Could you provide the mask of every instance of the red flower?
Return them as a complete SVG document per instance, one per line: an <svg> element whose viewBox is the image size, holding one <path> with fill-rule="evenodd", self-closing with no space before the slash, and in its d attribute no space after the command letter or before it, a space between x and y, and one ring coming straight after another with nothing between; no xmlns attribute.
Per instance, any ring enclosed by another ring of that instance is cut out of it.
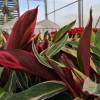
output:
<svg viewBox="0 0 100 100"><path fill-rule="evenodd" d="M74 28L69 30L68 33L70 35L77 35L75 34L80 35L84 32L84 28L82 27L78 27L80 28L76 27ZM97 28L93 28L92 31L96 33L98 29Z"/></svg>
<svg viewBox="0 0 100 100"><path fill-rule="evenodd" d="M75 34L80 35L81 35L82 32L83 34L84 28L83 27L79 27L79 28L76 27L68 31L68 34L71 35L77 35Z"/></svg>

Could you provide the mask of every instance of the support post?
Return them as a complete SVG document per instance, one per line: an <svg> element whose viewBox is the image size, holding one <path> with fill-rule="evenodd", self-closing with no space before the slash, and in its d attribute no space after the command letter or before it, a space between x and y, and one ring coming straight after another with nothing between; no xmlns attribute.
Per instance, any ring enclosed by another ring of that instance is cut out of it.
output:
<svg viewBox="0 0 100 100"><path fill-rule="evenodd" d="M47 0L44 0L45 8L45 19L48 19L47 8Z"/></svg>

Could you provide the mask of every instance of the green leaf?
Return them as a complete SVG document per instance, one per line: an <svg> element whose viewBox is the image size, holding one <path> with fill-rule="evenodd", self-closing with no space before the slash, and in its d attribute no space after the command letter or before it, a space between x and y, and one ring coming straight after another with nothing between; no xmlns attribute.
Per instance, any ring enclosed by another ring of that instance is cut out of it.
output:
<svg viewBox="0 0 100 100"><path fill-rule="evenodd" d="M80 78L79 79L83 80L87 78L88 77L84 75L86 74L84 74L75 68L73 68L73 73L74 71L75 75L78 75L76 76ZM79 81L78 79L77 81ZM73 75L73 77L74 77L74 76Z"/></svg>
<svg viewBox="0 0 100 100"><path fill-rule="evenodd" d="M10 96L10 94L4 91L4 89L0 87L0 100L6 100L6 97L9 96Z"/></svg>
<svg viewBox="0 0 100 100"><path fill-rule="evenodd" d="M51 68L50 63L49 65L45 57L40 55L36 49L34 42L34 41L33 39L32 45L32 49L34 54L37 59L41 64L50 68Z"/></svg>
<svg viewBox="0 0 100 100"><path fill-rule="evenodd" d="M28 79L28 75L27 77L26 73L21 73L23 72L16 71L17 83L17 84L20 88L22 90L29 88Z"/></svg>
<svg viewBox="0 0 100 100"><path fill-rule="evenodd" d="M0 100L7 100L7 97L12 95L6 92L3 92L1 96L0 94Z"/></svg>
<svg viewBox="0 0 100 100"><path fill-rule="evenodd" d="M53 42L57 42L58 41L64 36L65 32L66 32L72 28L72 25L73 27L76 21L74 21L72 22L68 25L66 25L57 32L53 39Z"/></svg>
<svg viewBox="0 0 100 100"><path fill-rule="evenodd" d="M35 85L28 89L22 92L18 93L15 94L7 98L6 100L43 100L49 98L58 94L65 91L66 89L64 85L64 84L59 81L49 81L41 83L40 83L36 85Z"/></svg>
<svg viewBox="0 0 100 100"><path fill-rule="evenodd" d="M63 70L62 72L61 66L63 66L63 65L50 58L48 58L48 61L52 67L62 80L64 79L65 81L65 77L63 76L65 76Z"/></svg>
<svg viewBox="0 0 100 100"><path fill-rule="evenodd" d="M0 67L0 78L2 74L4 68L2 67Z"/></svg>
<svg viewBox="0 0 100 100"><path fill-rule="evenodd" d="M5 93L4 89L0 87L0 99Z"/></svg>
<svg viewBox="0 0 100 100"><path fill-rule="evenodd" d="M96 46L91 46L91 48L94 54L95 54L100 57L100 48L94 47Z"/></svg>
<svg viewBox="0 0 100 100"><path fill-rule="evenodd" d="M45 39L48 34L48 32L47 30L44 34L44 37Z"/></svg>
<svg viewBox="0 0 100 100"><path fill-rule="evenodd" d="M61 48L62 51L75 57L77 57L77 51L75 49L64 47Z"/></svg>
<svg viewBox="0 0 100 100"><path fill-rule="evenodd" d="M78 48L79 44L79 42L75 41L72 41L68 42L67 46L69 44L70 45L74 48Z"/></svg>
<svg viewBox="0 0 100 100"><path fill-rule="evenodd" d="M65 47L65 45L67 41L68 36L66 34L61 40L56 43L55 43L50 47L47 49L46 55L49 56L53 56L59 52L64 45Z"/></svg>
<svg viewBox="0 0 100 100"><path fill-rule="evenodd" d="M100 64L100 49L94 46L91 46L92 52L91 53L92 57L91 62L92 60L92 64L90 61L91 65L91 67L92 67L96 73L100 74L100 66L99 68ZM93 68L93 67L94 67L95 68Z"/></svg>
<svg viewBox="0 0 100 100"><path fill-rule="evenodd" d="M100 49L100 32L99 30L96 34L94 45L98 48Z"/></svg>
<svg viewBox="0 0 100 100"><path fill-rule="evenodd" d="M91 94L98 96L100 96L100 84L98 84L94 82L88 78L87 78L84 83L83 87L83 91L87 91Z"/></svg>
<svg viewBox="0 0 100 100"><path fill-rule="evenodd" d="M91 57L90 59L90 65L93 70L97 73L98 73L96 66L93 61Z"/></svg>
<svg viewBox="0 0 100 100"><path fill-rule="evenodd" d="M51 59L53 63L57 64L55 65L63 69L64 68L65 68L67 67L63 64L55 60Z"/></svg>
<svg viewBox="0 0 100 100"><path fill-rule="evenodd" d="M6 91L10 93L11 93L15 92L16 86L16 76L15 71L11 71L10 74L10 76L7 83L4 88L5 90Z"/></svg>
<svg viewBox="0 0 100 100"><path fill-rule="evenodd" d="M79 41L80 38L79 37L76 33L72 39L74 41Z"/></svg>
<svg viewBox="0 0 100 100"><path fill-rule="evenodd" d="M96 55L92 53L92 59L95 65L97 73L99 73L100 75L100 57L99 57Z"/></svg>

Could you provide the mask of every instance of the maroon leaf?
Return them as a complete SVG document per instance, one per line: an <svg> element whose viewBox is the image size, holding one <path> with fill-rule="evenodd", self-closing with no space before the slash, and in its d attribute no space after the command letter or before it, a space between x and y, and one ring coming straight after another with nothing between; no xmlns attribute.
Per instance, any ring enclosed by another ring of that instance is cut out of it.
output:
<svg viewBox="0 0 100 100"><path fill-rule="evenodd" d="M77 82L80 81L81 83L81 81L77 76L78 80L78 81L74 79L72 73L73 72L74 74L73 68L77 68L76 67L73 63L66 55L62 54L61 58L67 66L67 67L63 69L63 70L65 74L66 79L72 87L76 92L78 94L82 93L82 90L79 83Z"/></svg>
<svg viewBox="0 0 100 100"><path fill-rule="evenodd" d="M70 74L72 74L70 69L70 71L68 70L66 71L71 73L68 73L68 74L64 72L66 70L62 70L58 64L57 66L57 63L50 58L48 58L48 61L52 67L59 76L61 79L65 84L65 85L70 92L72 93L73 97L77 97L77 94L74 90L71 84L72 84L76 83L74 81L72 76L71 78L72 75ZM71 83L69 82L74 82L74 83L69 84ZM64 69L65 69L65 68L64 67ZM66 75L67 75L67 76L66 77Z"/></svg>
<svg viewBox="0 0 100 100"><path fill-rule="evenodd" d="M89 22L86 27L80 40L80 42L78 50L78 61L80 65L81 68L80 68L84 73L85 75L89 76L90 72L90 41L91 37L92 23L92 8L90 11L90 18Z"/></svg>
<svg viewBox="0 0 100 100"><path fill-rule="evenodd" d="M63 54L62 53L61 58L66 65L70 67L74 67L75 69L75 66L71 60L66 56L68 55Z"/></svg>
<svg viewBox="0 0 100 100"><path fill-rule="evenodd" d="M37 75L41 77L49 80L54 79L58 79L58 78L57 74L52 71L54 70L45 67L40 64L39 63L34 56L30 53L23 50L13 49L11 50L4 50L0 51L0 64L4 66L6 68L17 70L23 71L29 73L34 74L32 75Z"/></svg>
<svg viewBox="0 0 100 100"><path fill-rule="evenodd" d="M65 74L66 81L69 83L72 88L76 93L78 95L82 94L82 86L81 88L80 83L78 83L78 81L73 78L72 72L74 72L71 70L73 69L67 66L63 71Z"/></svg>
<svg viewBox="0 0 100 100"><path fill-rule="evenodd" d="M22 49L24 46L25 45L29 42L33 34L34 29L36 22L38 8L30 10L29 10L20 17L19 18L17 22L15 24L13 28L10 36L7 43L6 48L14 48L18 49L18 48Z"/></svg>
<svg viewBox="0 0 100 100"><path fill-rule="evenodd" d="M80 76L82 75L80 75L73 70L76 68L77 68L73 63L71 58L70 60L67 56L67 55L62 54L61 58L63 62L64 62L66 66L70 68L75 75L78 80L81 84L82 85L84 81L84 79ZM67 70L66 68L65 70Z"/></svg>

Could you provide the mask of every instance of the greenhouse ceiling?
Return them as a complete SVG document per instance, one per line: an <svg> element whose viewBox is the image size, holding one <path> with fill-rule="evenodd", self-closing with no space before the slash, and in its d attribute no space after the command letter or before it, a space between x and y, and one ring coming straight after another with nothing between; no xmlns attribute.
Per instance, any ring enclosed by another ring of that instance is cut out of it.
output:
<svg viewBox="0 0 100 100"><path fill-rule="evenodd" d="M8 20L8 21L12 19L12 18L19 17L17 16L23 14L26 10L31 9L37 6L39 6L38 19L38 21L44 20L45 18L45 1L48 1L46 2L47 8L47 13L48 19L56 23L60 26L66 25L66 24L70 23L71 20L75 20L76 18L76 26L85 26L88 20L88 16L90 8L92 7L93 11L93 20L94 18L93 24L94 28L98 20L99 23L100 16L99 12L98 14L100 7L100 0L0 0L0 10L1 8L0 17L0 24L4 24L4 20ZM2 12L2 8L4 8L4 1L8 1L8 3L6 3L9 8L12 12L11 11L8 17L7 16L3 17L5 15ZM100 24L96 25L99 27L100 27Z"/></svg>

